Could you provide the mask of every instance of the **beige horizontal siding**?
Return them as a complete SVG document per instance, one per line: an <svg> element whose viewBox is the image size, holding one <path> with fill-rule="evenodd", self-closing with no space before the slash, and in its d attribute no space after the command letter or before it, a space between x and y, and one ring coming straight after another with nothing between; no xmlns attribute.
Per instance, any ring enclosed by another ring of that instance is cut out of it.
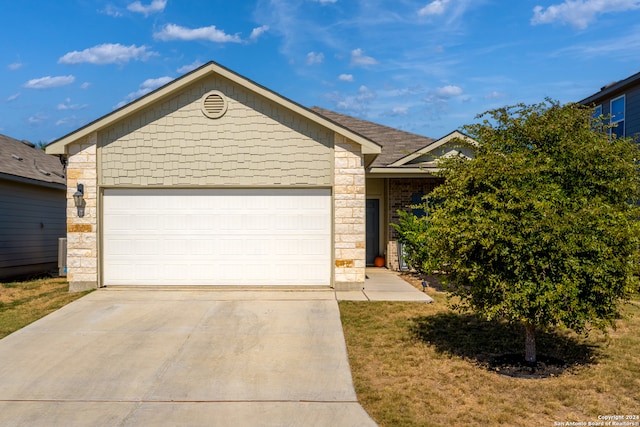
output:
<svg viewBox="0 0 640 427"><path fill-rule="evenodd" d="M102 186L330 186L333 149L333 136L332 132L304 118L221 77L211 77L188 87L179 95L156 105L99 133L100 179ZM218 90L228 98L228 111L220 119L209 119L200 110L200 98L211 90Z"/></svg>

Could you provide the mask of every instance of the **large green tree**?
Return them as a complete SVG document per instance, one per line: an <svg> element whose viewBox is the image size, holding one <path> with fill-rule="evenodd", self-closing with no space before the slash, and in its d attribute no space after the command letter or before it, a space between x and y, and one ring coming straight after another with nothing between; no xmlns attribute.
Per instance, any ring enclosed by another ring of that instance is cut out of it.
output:
<svg viewBox="0 0 640 427"><path fill-rule="evenodd" d="M635 276L639 248L638 203L640 192L639 169L640 152L634 141L612 137L604 118L592 119L593 110L577 104L562 105L555 101L549 100L539 104L510 106L486 112L479 116L481 123L465 127L465 132L479 143L474 159L450 158L441 164L446 181L431 194L427 241L430 267L444 272L450 290L460 301L456 308L475 312L488 319L502 319L525 326L525 360L530 363L536 363L535 331L552 326L564 326L580 332L593 326L604 328L615 320L619 304L627 298L637 282Z"/></svg>

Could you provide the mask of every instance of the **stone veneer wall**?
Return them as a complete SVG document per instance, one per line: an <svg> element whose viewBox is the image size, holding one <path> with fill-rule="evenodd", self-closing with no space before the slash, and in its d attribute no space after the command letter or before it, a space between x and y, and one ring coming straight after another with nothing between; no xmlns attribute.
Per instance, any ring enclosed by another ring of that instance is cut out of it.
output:
<svg viewBox="0 0 640 427"><path fill-rule="evenodd" d="M96 288L98 284L98 258L97 235L97 184L96 149L97 137L95 133L68 147L69 162L67 166L67 279L69 283L69 291L73 292ZM74 203L73 195L77 190L78 182L84 185L85 214L83 218L78 217L77 210Z"/></svg>
<svg viewBox="0 0 640 427"><path fill-rule="evenodd" d="M365 238L366 231L365 220L366 203L364 162L359 145L349 142L346 138L336 135L334 155L334 256L334 287L339 290L352 290L361 289L364 284L366 263Z"/></svg>
<svg viewBox="0 0 640 427"><path fill-rule="evenodd" d="M417 193L422 194L428 194L437 186L443 183L443 179L439 178L428 179L422 178L393 178L389 180L389 213L390 223L397 223L399 219L397 210L410 211L412 203L412 195ZM397 231L389 225L388 227L389 237L389 241L387 245L387 268L394 270L399 270L399 266L397 246Z"/></svg>

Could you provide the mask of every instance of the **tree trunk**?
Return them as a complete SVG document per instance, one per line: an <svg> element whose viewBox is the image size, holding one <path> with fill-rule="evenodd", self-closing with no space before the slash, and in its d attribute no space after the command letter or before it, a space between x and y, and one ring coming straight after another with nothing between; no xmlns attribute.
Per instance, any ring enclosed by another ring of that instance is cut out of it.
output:
<svg viewBox="0 0 640 427"><path fill-rule="evenodd" d="M535 365L537 361L536 351L535 330L535 326L526 322L525 327L525 359L526 363L531 365Z"/></svg>

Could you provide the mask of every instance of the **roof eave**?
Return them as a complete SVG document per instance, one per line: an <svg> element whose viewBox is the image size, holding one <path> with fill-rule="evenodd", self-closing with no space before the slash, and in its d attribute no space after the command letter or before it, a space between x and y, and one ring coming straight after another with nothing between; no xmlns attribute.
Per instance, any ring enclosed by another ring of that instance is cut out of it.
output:
<svg viewBox="0 0 640 427"><path fill-rule="evenodd" d="M66 146L71 143L107 127L116 121L121 120L162 99L170 96L184 87L212 73L220 75L238 84L248 88L254 92L291 110L310 120L320 124L362 146L362 154L381 154L381 146L370 140L341 126L306 108L214 62L210 62L193 71L172 81L150 93L128 104L49 144L46 148L47 154L66 154Z"/></svg>
<svg viewBox="0 0 640 427"><path fill-rule="evenodd" d="M409 168L405 167L401 168L397 167L374 167L367 170L367 176L381 178L409 178L416 177L420 178L433 177L437 177L436 174L442 169L433 167L421 167Z"/></svg>
<svg viewBox="0 0 640 427"><path fill-rule="evenodd" d="M67 188L66 184L38 180L30 178L0 172L0 179L4 179L10 181L33 185L61 190L65 190Z"/></svg>
<svg viewBox="0 0 640 427"><path fill-rule="evenodd" d="M639 82L640 80L640 72L618 82L614 83L607 87L606 86L598 92L578 102L579 104L588 105L592 104L599 100L604 99L614 93L624 89Z"/></svg>
<svg viewBox="0 0 640 427"><path fill-rule="evenodd" d="M395 167L404 165L409 163L419 157L439 147L456 138L460 138L470 144L478 146L478 142L458 130L454 130L440 139L434 141L428 145L412 153L405 156L390 164L389 167Z"/></svg>

